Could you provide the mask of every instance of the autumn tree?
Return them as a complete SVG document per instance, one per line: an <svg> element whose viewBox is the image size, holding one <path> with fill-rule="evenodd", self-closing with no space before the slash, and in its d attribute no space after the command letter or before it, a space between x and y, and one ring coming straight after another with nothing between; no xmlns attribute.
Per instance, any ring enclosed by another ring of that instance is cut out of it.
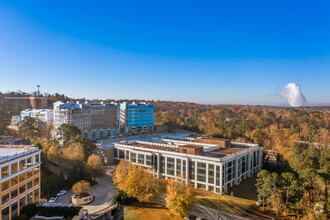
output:
<svg viewBox="0 0 330 220"><path fill-rule="evenodd" d="M136 165L129 164L126 162L122 162L124 163L119 164L116 170L114 179L113 180L116 185L117 183L117 188L127 194L127 196L132 197L137 199L141 202L151 202L155 200L158 196L160 190L159 187L158 180L149 172Z"/></svg>
<svg viewBox="0 0 330 220"><path fill-rule="evenodd" d="M46 153L46 155L48 159L49 160L53 161L58 159L59 155L58 152L58 148L55 146L53 145L49 147Z"/></svg>
<svg viewBox="0 0 330 220"><path fill-rule="evenodd" d="M83 180L81 181L80 181L73 185L72 190L73 192L77 193L79 197L84 197L88 195L91 190L91 188L90 183L84 180Z"/></svg>
<svg viewBox="0 0 330 220"><path fill-rule="evenodd" d="M98 155L94 154L92 154L92 155L88 157L87 164L87 168L88 172L92 177L95 182L96 177L101 177L105 175L105 168L102 160Z"/></svg>
<svg viewBox="0 0 330 220"><path fill-rule="evenodd" d="M85 157L84 148L83 150L83 145L80 143L71 143L73 144L69 144L69 146L63 149L63 156L66 160L67 159L75 161L79 161L83 162Z"/></svg>
<svg viewBox="0 0 330 220"><path fill-rule="evenodd" d="M193 191L191 185L184 185L174 180L172 180L168 182L167 187L167 195L165 199L166 203L166 207L173 213L177 213L181 215L181 216L185 216L190 209L193 203L194 197Z"/></svg>

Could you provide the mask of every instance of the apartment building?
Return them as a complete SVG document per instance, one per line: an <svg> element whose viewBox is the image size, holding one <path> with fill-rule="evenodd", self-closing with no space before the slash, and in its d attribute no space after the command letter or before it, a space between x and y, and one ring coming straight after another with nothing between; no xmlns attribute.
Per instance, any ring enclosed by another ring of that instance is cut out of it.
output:
<svg viewBox="0 0 330 220"><path fill-rule="evenodd" d="M0 188L1 190L0 195L1 199L0 208L0 219L5 220L11 219L20 214L20 210L26 205L32 203L38 203L40 200L40 169L41 163L40 150L32 145L0 145Z"/></svg>
<svg viewBox="0 0 330 220"><path fill-rule="evenodd" d="M134 140L114 144L114 160L126 159L132 163L150 169L156 177L168 179L179 179L186 182L191 182L194 187L203 189L217 193L224 193L227 188L237 185L244 179L250 177L255 173L261 170L262 166L262 147L254 144L232 142L228 144L228 140L223 140L223 143L211 144L205 143L201 143L193 138L184 138L184 140L178 140L162 138L154 138L153 140L147 141Z"/></svg>
<svg viewBox="0 0 330 220"><path fill-rule="evenodd" d="M115 135L118 131L119 124L117 117L118 106L114 103L90 103L86 102L84 103L68 101L67 103L59 102L54 103L54 123L55 131L62 123L72 123L78 127L82 131L82 135L90 139L99 139L106 138L110 136Z"/></svg>
<svg viewBox="0 0 330 220"><path fill-rule="evenodd" d="M21 111L19 116L13 116L11 122L12 120L12 125L16 125L20 123L25 117L31 117L36 119L38 123L38 125L44 126L45 125L52 125L54 117L54 113L53 109L27 109L23 111Z"/></svg>
<svg viewBox="0 0 330 220"><path fill-rule="evenodd" d="M153 104L148 104L144 102L136 104L135 102L131 103L127 103L125 102L120 104L120 124L125 134L137 134L140 132L144 132L153 131L154 125L154 109Z"/></svg>

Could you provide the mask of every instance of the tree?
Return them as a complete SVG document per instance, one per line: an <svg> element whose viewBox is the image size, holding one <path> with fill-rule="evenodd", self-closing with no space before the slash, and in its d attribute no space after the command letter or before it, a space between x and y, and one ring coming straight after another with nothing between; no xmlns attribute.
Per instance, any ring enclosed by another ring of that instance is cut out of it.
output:
<svg viewBox="0 0 330 220"><path fill-rule="evenodd" d="M36 119L28 116L26 116L21 122L19 126L19 133L24 136L27 137L34 137L36 132Z"/></svg>
<svg viewBox="0 0 330 220"><path fill-rule="evenodd" d="M46 153L48 160L54 161L52 160L57 160L59 156L57 147L53 145L54 146L49 147L48 151Z"/></svg>
<svg viewBox="0 0 330 220"><path fill-rule="evenodd" d="M87 169L90 174L93 178L94 182L96 178L97 177L101 177L105 175L105 168L102 160L98 155L92 154L92 155L88 157L87 164Z"/></svg>
<svg viewBox="0 0 330 220"><path fill-rule="evenodd" d="M254 143L261 145L263 144L265 139L266 135L261 129L256 129L251 132L251 137L254 141Z"/></svg>
<svg viewBox="0 0 330 220"><path fill-rule="evenodd" d="M81 135L81 130L72 123L62 123L57 130L57 134L60 135L60 139L65 143L71 139L72 138L78 136L76 135Z"/></svg>
<svg viewBox="0 0 330 220"><path fill-rule="evenodd" d="M263 203L263 207L265 208L265 204L266 200L269 201L269 199L273 193L272 188L273 184L271 174L270 172L266 170L261 170L257 175L257 181L256 185L258 193L258 199L262 199Z"/></svg>
<svg viewBox="0 0 330 220"><path fill-rule="evenodd" d="M85 157L83 146L81 143L70 143L69 146L63 149L63 157L67 159L75 161L79 161L83 162Z"/></svg>
<svg viewBox="0 0 330 220"><path fill-rule="evenodd" d="M285 194L284 196L285 200L285 209L290 208L290 205L292 205L296 206L299 202L301 198L301 189L299 181L293 173L292 173L286 172L288 173L282 173L280 179L280 185Z"/></svg>
<svg viewBox="0 0 330 220"><path fill-rule="evenodd" d="M113 180L119 190L123 191L128 195L126 196L132 197L137 199L141 202L150 202L157 198L160 190L158 180L149 172L135 165L129 164L128 166L128 162L124 162L121 164L119 164L116 170L114 179Z"/></svg>
<svg viewBox="0 0 330 220"><path fill-rule="evenodd" d="M91 190L91 188L90 183L84 180L83 180L81 181L80 181L73 185L72 190L73 192L77 193L79 197L84 197L88 195Z"/></svg>
<svg viewBox="0 0 330 220"><path fill-rule="evenodd" d="M174 180L171 180L167 185L167 196L165 199L166 203L166 207L173 213L177 213L183 216L185 216L191 207L193 203L194 197L193 191L191 185L184 185Z"/></svg>

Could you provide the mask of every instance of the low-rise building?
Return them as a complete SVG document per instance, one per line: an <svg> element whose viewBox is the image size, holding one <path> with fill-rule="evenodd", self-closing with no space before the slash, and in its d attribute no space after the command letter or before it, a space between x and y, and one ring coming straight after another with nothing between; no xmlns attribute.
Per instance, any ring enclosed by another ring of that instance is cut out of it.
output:
<svg viewBox="0 0 330 220"><path fill-rule="evenodd" d="M0 208L0 219L5 220L11 219L15 216L20 214L20 210L26 205L32 203L38 203L40 200L40 169L41 163L40 150L32 145L0 145L0 195L1 199Z"/></svg>
<svg viewBox="0 0 330 220"><path fill-rule="evenodd" d="M153 104L148 104L144 102L140 103L127 103L125 102L120 104L120 124L123 129L125 134L137 134L140 132L149 132L154 130L154 109Z"/></svg>
<svg viewBox="0 0 330 220"><path fill-rule="evenodd" d="M10 102L16 107L23 109L44 109L48 107L48 103L49 99L46 97L30 96L32 97L6 97L4 98L5 100Z"/></svg>
<svg viewBox="0 0 330 220"><path fill-rule="evenodd" d="M12 116L12 120L11 121L12 125L16 125L20 123L26 117L30 117L35 118L38 123L38 125L44 126L45 125L52 125L54 117L54 113L53 109L27 109L23 111L21 111L19 116Z"/></svg>
<svg viewBox="0 0 330 220"><path fill-rule="evenodd" d="M127 159L130 163L145 167L150 169L156 177L168 179L180 179L191 182L194 187L208 190L217 193L223 193L228 188L238 184L244 179L251 176L262 169L262 147L256 144L252 144L232 142L228 144L227 140L221 140L225 143L209 144L196 142L194 138L187 138L183 140L166 139L160 138L156 138L151 141L142 141L136 140L119 143L114 144L114 160Z"/></svg>
<svg viewBox="0 0 330 220"><path fill-rule="evenodd" d="M119 125L117 117L117 104L113 103L90 103L86 102L84 103L68 101L67 103L59 102L54 103L54 121L55 131L62 123L72 123L76 126L81 130L83 136L89 139L100 139L109 137L116 134L118 130Z"/></svg>

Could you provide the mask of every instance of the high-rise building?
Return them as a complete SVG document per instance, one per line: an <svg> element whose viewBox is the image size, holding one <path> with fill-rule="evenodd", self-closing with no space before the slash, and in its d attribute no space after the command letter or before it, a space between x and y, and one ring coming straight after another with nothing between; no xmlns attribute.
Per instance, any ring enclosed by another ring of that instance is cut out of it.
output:
<svg viewBox="0 0 330 220"><path fill-rule="evenodd" d="M137 134L141 132L153 131L154 123L154 109L153 104L148 104L144 102L137 104L133 102L134 103L127 103L125 102L120 104L120 124L126 134Z"/></svg>
<svg viewBox="0 0 330 220"><path fill-rule="evenodd" d="M32 203L38 203L40 200L40 169L41 163L40 150L32 145L0 145L0 195L1 199L0 208L1 211L0 215L0 219L5 220L11 219L15 216L20 214L20 210L26 205Z"/></svg>
<svg viewBox="0 0 330 220"><path fill-rule="evenodd" d="M95 139L106 138L116 134L118 130L119 125L117 115L117 104L113 103L87 103L74 102L70 101L66 103L60 102L54 103L54 121L55 131L62 123L72 123L76 126L81 130L83 136L89 139Z"/></svg>

